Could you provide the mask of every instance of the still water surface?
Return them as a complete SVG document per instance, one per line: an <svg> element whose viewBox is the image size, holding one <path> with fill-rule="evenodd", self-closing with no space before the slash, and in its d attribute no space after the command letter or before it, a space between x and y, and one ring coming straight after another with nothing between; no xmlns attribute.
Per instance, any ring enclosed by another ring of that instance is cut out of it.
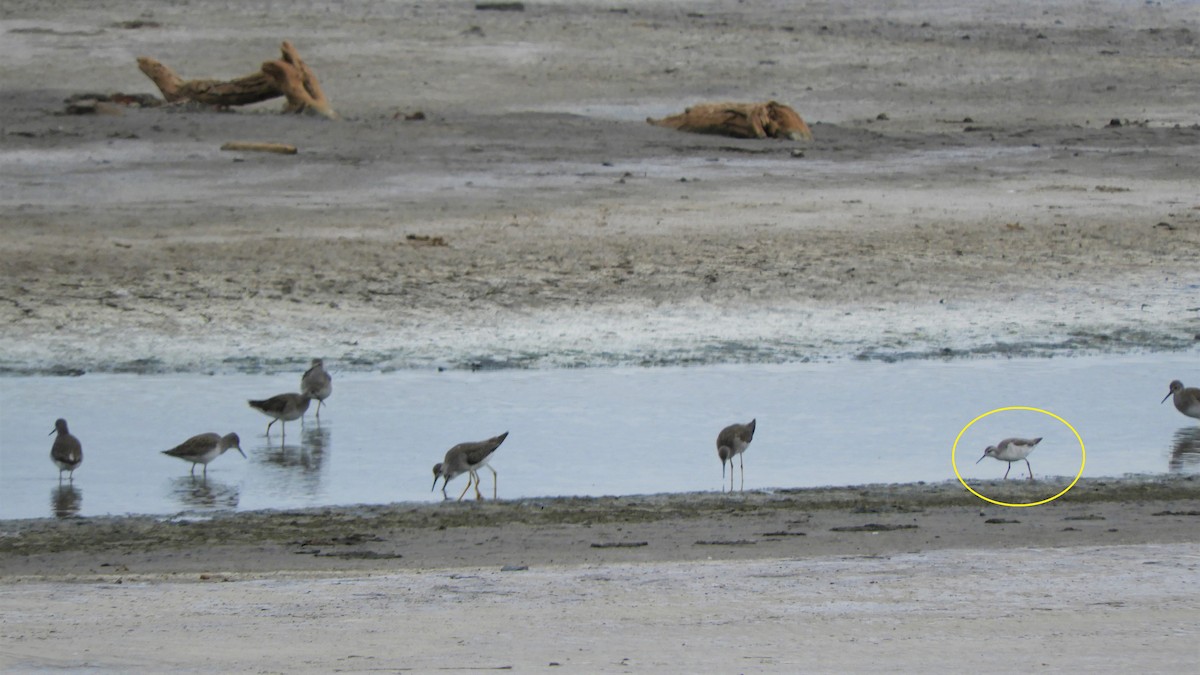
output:
<svg viewBox="0 0 1200 675"><path fill-rule="evenodd" d="M1086 477L1200 472L1200 424L1160 402L1172 378L1200 384L1200 359L1193 353L1043 359L877 362L481 372L338 372L331 363L336 385L318 425L311 407L305 423L289 423L282 444L278 424L264 437L267 420L245 401L297 389L300 375L88 375L81 377L17 377L0 379L0 518L138 513L155 514L437 500L430 468L452 444L511 432L494 457L501 498L571 495L621 495L722 489L721 468L715 452L715 435L725 424L758 418L758 432L745 457L745 489L954 480L950 451L957 435L973 418L997 407L1026 406L1052 411L1074 425L1087 448ZM1079 442L1065 425L1040 413L1017 411L986 416L963 434L957 453L959 470L968 482L1001 478L1007 465L990 459L975 465L985 446L1011 435L1046 438L1029 458L1036 476L1075 476L1081 461ZM232 451L210 464L207 481L190 477L188 463L160 454L193 434L237 431L249 460ZM48 456L54 419L63 416L84 446L85 458L73 481L61 486ZM450 483L452 498L467 485L465 476ZM484 493L491 497L492 476L483 470ZM1017 463L1009 478L1027 476L1024 463Z"/></svg>

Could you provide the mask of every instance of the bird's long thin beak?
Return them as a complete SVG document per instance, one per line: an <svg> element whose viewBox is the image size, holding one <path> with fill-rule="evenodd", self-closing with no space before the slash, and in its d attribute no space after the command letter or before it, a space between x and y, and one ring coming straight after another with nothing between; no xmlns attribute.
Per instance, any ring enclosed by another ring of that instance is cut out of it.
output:
<svg viewBox="0 0 1200 675"><path fill-rule="evenodd" d="M53 435L57 430L58 429L53 429L47 434L49 435Z"/></svg>
<svg viewBox="0 0 1200 675"><path fill-rule="evenodd" d="M235 446L235 447L243 457L248 459L244 452L239 446Z"/></svg>
<svg viewBox="0 0 1200 675"><path fill-rule="evenodd" d="M1166 396L1164 397L1160 403L1160 404L1165 402L1166 400L1172 396L1173 392L1168 392Z"/></svg>
<svg viewBox="0 0 1200 675"><path fill-rule="evenodd" d="M439 480L440 476L435 476L433 483L433 485L431 488L431 492L435 490L436 488L437 481Z"/></svg>
<svg viewBox="0 0 1200 675"><path fill-rule="evenodd" d="M983 458L986 458L987 454L986 451L982 457L978 460L977 460L976 464L977 464L982 461Z"/></svg>

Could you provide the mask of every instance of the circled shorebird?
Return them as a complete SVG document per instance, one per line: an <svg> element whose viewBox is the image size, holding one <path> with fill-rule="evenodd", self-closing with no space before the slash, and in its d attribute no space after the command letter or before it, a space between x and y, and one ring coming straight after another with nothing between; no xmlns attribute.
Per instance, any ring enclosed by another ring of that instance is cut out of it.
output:
<svg viewBox="0 0 1200 675"><path fill-rule="evenodd" d="M51 460L59 468L59 480L61 484L63 470L69 472L69 480L73 483L73 471L79 467L83 459L82 447L80 441L68 431L67 421L61 418L56 420L55 427L49 434L57 434L50 453Z"/></svg>
<svg viewBox="0 0 1200 675"><path fill-rule="evenodd" d="M197 464L204 465L203 476L207 476L207 464L214 460L230 448L236 449L245 458L245 453L240 447L240 439L236 433L229 433L224 436L211 432L194 436L173 448L162 452L167 455L192 463L190 472L194 477L194 469Z"/></svg>
<svg viewBox="0 0 1200 675"><path fill-rule="evenodd" d="M753 438L756 427L756 419L752 419L748 424L732 424L721 430L716 441L718 456L722 463L722 492L725 469L725 464L727 460L730 468L730 492L733 492L733 460L735 456L739 459L739 465L741 469L741 490L744 491L744 462L742 456Z"/></svg>
<svg viewBox="0 0 1200 675"><path fill-rule="evenodd" d="M473 481L477 500L482 500L483 496L479 489L480 480L476 470L486 466L493 474L493 499L497 499L497 473L489 464L490 457L508 435L507 431L499 435L483 441L460 443L447 450L443 461L433 466L434 481L431 490L435 489L439 479L443 479L443 499L450 499L446 493L446 486L450 480L463 473L468 473L468 482L457 501L462 500Z"/></svg>
<svg viewBox="0 0 1200 675"><path fill-rule="evenodd" d="M985 458L990 456L1000 461L1009 462L1003 479L1007 479L1012 463L1016 461L1024 460L1029 470L1029 480L1033 480L1032 470L1027 457L1043 438L1039 437L1032 439L1010 438L1003 440L996 445L987 447L977 464Z"/></svg>
<svg viewBox="0 0 1200 675"><path fill-rule="evenodd" d="M248 400L249 406L274 419L267 426L266 434L269 438L269 431L272 425L278 420L281 424L282 434L286 434L285 423L301 418L308 408L312 397L304 393L284 393L262 400Z"/></svg>
<svg viewBox="0 0 1200 675"><path fill-rule="evenodd" d="M318 401L318 406L315 417L319 420L319 416L324 400L332 394L332 380L330 375L324 368L322 358L313 358L310 367L303 375L301 381L301 392Z"/></svg>
<svg viewBox="0 0 1200 675"><path fill-rule="evenodd" d="M1165 402L1168 398L1173 398L1173 404L1178 411L1186 416L1200 419L1200 389L1194 387L1186 388L1180 380L1170 382L1169 391L1161 402Z"/></svg>

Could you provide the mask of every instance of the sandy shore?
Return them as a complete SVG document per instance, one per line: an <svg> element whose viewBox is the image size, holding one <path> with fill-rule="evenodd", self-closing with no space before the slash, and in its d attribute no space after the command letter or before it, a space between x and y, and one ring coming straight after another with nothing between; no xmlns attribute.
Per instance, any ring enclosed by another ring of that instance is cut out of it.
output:
<svg viewBox="0 0 1200 675"><path fill-rule="evenodd" d="M1043 667L1096 671L1169 670L1193 662L1199 621L1200 495L1194 477L1169 480L1083 481L1063 499L1039 508L1013 509L984 505L955 484L883 486L725 495L712 494L375 507L236 514L196 523L153 518L8 521L0 534L1 664L6 670L95 668L137 672L199 668L206 671L540 670L558 665L588 672L874 670L882 659L899 669L951 669L965 661L1000 672Z"/></svg>
<svg viewBox="0 0 1200 675"><path fill-rule="evenodd" d="M84 586L36 584L5 588L4 646L0 661L7 671L66 670L253 672L462 672L504 670L523 672L795 672L959 671L964 664L998 673L1044 669L1095 672L1181 672L1195 664L1198 602L1194 589L1200 544L977 551L948 550L869 557L825 556L801 559L554 567L507 573L494 568L395 572L368 577L307 579L279 578L231 583L179 582Z"/></svg>
<svg viewBox="0 0 1200 675"><path fill-rule="evenodd" d="M1032 8L1025 1L852 4L612 2L526 3L523 12L478 12L470 2L229 3L49 2L0 5L4 94L0 103L0 373L256 371L299 367L318 354L337 369L665 364L1195 348L1200 331L1200 112L1195 94L1200 13L1197 3L1063 2ZM248 672L571 670L576 672L1017 671L1181 671L1195 663L1200 632L1200 499L1192 479L1083 482L1058 503L1017 511L982 505L955 484L787 492L425 506L354 507L176 522L137 517L0 522L0 668L9 671L71 670ZM64 116L64 98L83 92L153 93L134 59L152 55L191 77L238 77L272 56L290 38L317 73L343 121L278 116L276 103L236 113L158 108ZM814 128L811 144L679 135L642 122L701 101L771 99L793 105ZM295 143L297 156L221 152L231 139Z"/></svg>

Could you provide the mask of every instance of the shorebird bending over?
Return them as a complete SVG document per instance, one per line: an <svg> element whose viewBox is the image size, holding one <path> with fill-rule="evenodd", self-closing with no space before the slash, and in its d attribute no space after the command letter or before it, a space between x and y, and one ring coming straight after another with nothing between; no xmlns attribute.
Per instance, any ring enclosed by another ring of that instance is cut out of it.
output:
<svg viewBox="0 0 1200 675"><path fill-rule="evenodd" d="M194 468L197 463L204 466L203 474L206 479L207 473L207 464L214 460L230 448L237 449L241 456L246 457L240 446L240 439L236 433L229 433L223 437L216 433L211 432L193 436L179 445L171 449L163 451L164 454L192 463L190 474L194 476Z"/></svg>
<svg viewBox="0 0 1200 675"><path fill-rule="evenodd" d="M59 469L59 482L63 471L69 471L69 480L73 482L73 471L82 464L83 455L81 445L78 439L69 433L66 420L61 418L55 421L55 428L50 433L58 433L52 446L50 456L52 461Z"/></svg>
<svg viewBox="0 0 1200 675"><path fill-rule="evenodd" d="M450 480L464 472L469 474L468 483L458 499L460 502L474 481L477 500L482 500L483 496L479 489L480 480L476 470L485 466L493 473L493 499L497 499L497 473L488 463L491 455L509 435L507 431L502 434L483 441L463 443L454 446L446 452L443 462L435 464L433 468L434 480L432 489L436 489L438 478L444 479L442 491L445 499L449 499L445 489Z"/></svg>
<svg viewBox="0 0 1200 675"><path fill-rule="evenodd" d="M308 395L312 398L318 400L318 406L315 417L319 420L319 414L324 400L332 394L332 384L331 375L323 368L323 359L313 358L310 369L303 374L301 382L301 392Z"/></svg>
<svg viewBox="0 0 1200 675"><path fill-rule="evenodd" d="M744 492L744 466L742 455L752 440L756 426L756 419L752 419L748 424L733 424L722 429L717 438L717 446L718 456L722 463L722 492L726 461L728 461L730 469L730 492L733 492L733 457L738 457L742 475L741 488Z"/></svg>
<svg viewBox="0 0 1200 675"><path fill-rule="evenodd" d="M281 421L281 427L285 436L285 423L301 418L308 408L312 397L307 394L285 393L263 400L249 400L249 406L274 419L268 424L266 432L268 437L271 426L277 421Z"/></svg>
<svg viewBox="0 0 1200 675"><path fill-rule="evenodd" d="M1169 398L1173 398L1174 405L1179 412L1187 416L1200 419L1200 389L1194 388L1185 388L1181 381L1175 380L1170 383L1169 387L1169 391L1162 401L1163 403Z"/></svg>
<svg viewBox="0 0 1200 675"><path fill-rule="evenodd" d="M1029 470L1029 480L1033 480L1032 470L1027 457L1043 438L1039 437L1032 439L1011 438L1003 440L995 446L990 446L985 449L983 456L977 460L977 464L985 458L990 456L1001 461L1009 462L1004 478L1006 479L1011 468L1012 463L1019 460L1024 460Z"/></svg>

